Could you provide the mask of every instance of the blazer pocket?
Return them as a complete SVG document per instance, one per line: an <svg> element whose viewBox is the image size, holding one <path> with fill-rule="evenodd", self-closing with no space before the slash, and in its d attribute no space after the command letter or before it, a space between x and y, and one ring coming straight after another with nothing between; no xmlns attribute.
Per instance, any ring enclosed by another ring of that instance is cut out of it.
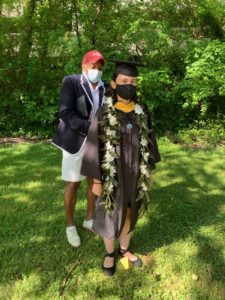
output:
<svg viewBox="0 0 225 300"><path fill-rule="evenodd" d="M77 111L80 115L80 116L85 118L88 117L88 113L87 108L85 97L84 95L81 96L76 99L76 107Z"/></svg>

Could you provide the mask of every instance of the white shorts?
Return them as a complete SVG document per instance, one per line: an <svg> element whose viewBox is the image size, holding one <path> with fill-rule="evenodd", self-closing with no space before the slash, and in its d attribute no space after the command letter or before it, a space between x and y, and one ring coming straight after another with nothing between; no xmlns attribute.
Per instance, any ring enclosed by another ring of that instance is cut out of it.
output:
<svg viewBox="0 0 225 300"><path fill-rule="evenodd" d="M62 178L64 181L71 182L78 182L85 179L86 177L80 174L81 167L82 161L84 154L84 148L86 147L82 147L82 148L79 152L75 154L71 154L68 152L64 150L62 152L63 157L62 160Z"/></svg>

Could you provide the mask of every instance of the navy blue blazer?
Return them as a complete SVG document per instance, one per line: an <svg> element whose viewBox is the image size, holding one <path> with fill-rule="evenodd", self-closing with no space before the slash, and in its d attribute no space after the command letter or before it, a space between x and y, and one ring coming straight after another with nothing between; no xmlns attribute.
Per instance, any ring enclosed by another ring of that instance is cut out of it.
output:
<svg viewBox="0 0 225 300"><path fill-rule="evenodd" d="M77 74L64 77L61 89L60 96L60 102L59 109L60 121L58 127L54 136L52 140L52 144L72 154L79 152L86 138L90 124L91 111L93 106L93 101L91 91L87 80L83 74ZM105 86L99 87L99 107L101 106L105 90Z"/></svg>

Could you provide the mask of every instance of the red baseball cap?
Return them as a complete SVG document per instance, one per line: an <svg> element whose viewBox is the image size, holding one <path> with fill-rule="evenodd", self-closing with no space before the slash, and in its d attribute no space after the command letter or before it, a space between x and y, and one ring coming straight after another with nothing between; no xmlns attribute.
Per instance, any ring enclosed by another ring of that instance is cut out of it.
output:
<svg viewBox="0 0 225 300"><path fill-rule="evenodd" d="M85 64L89 62L90 63L95 63L100 60L102 60L104 65L105 61L105 60L103 56L99 51L95 50L92 50L88 52L84 55L82 62L82 64Z"/></svg>

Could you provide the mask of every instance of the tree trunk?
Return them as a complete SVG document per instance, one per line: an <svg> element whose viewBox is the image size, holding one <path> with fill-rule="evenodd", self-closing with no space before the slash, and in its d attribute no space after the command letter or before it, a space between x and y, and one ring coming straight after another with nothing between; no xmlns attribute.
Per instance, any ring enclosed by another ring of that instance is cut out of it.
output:
<svg viewBox="0 0 225 300"><path fill-rule="evenodd" d="M73 10L75 17L75 29L78 42L78 45L80 49L81 47L81 42L79 28L78 12L78 7L77 0L73 0L72 2L73 6Z"/></svg>
<svg viewBox="0 0 225 300"><path fill-rule="evenodd" d="M93 31L92 31L93 33L91 39L91 43L94 47L96 43L96 35L95 37L96 29L99 17L102 11L103 7L103 0L99 0L99 4L97 8L96 14L93 24Z"/></svg>
<svg viewBox="0 0 225 300"><path fill-rule="evenodd" d="M24 17L24 25L21 34L21 41L18 59L18 67L19 65L18 71L18 83L19 83L22 90L27 88L26 87L26 81L27 77L30 54L32 46L33 26L33 17L35 13L36 4L36 0L29 0L25 9L23 19Z"/></svg>

